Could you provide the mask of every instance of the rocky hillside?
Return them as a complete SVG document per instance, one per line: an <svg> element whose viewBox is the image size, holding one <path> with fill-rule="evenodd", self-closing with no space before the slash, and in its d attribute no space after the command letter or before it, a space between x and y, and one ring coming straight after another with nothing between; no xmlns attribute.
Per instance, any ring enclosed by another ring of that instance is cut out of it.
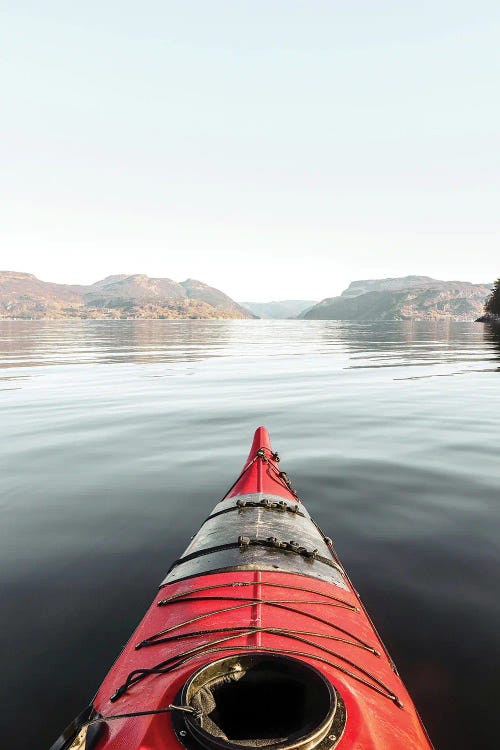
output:
<svg viewBox="0 0 500 750"><path fill-rule="evenodd" d="M434 287L441 285L445 286L451 282L440 281L427 276L409 275L411 276L381 279L359 280L351 282L348 288L342 292L341 297L356 297L368 292L375 291L396 291L407 290L418 287ZM465 282L455 282L462 285Z"/></svg>
<svg viewBox="0 0 500 750"><path fill-rule="evenodd" d="M260 318L273 319L285 319L296 318L302 313L317 304L317 301L307 300L282 300L263 303L255 302L241 302L242 305Z"/></svg>
<svg viewBox="0 0 500 750"><path fill-rule="evenodd" d="M249 318L256 317L252 312L236 303L228 296L222 292L199 281L192 279L188 279L180 284L185 291L186 296L191 299L200 300L207 304L212 306L218 310L223 310L229 313L238 313L237 317L242 317Z"/></svg>
<svg viewBox="0 0 500 750"><path fill-rule="evenodd" d="M491 324L496 327L500 326L500 278L497 278L489 296L486 301L483 314L477 319L477 322L483 322Z"/></svg>
<svg viewBox="0 0 500 750"><path fill-rule="evenodd" d="M442 281L423 276L410 276L402 278L354 281L339 297L327 298L300 316L306 319L328 319L361 321L390 320L431 320L443 318L464 321L473 321L481 314L486 299L490 291L490 285L456 281Z"/></svg>
<svg viewBox="0 0 500 750"><path fill-rule="evenodd" d="M89 286L67 285L41 281L30 273L0 272L0 318L44 319L49 318L199 318L253 318L253 314L239 305L222 292L201 282L189 279L181 283L165 278L151 278L143 274L110 276Z"/></svg>

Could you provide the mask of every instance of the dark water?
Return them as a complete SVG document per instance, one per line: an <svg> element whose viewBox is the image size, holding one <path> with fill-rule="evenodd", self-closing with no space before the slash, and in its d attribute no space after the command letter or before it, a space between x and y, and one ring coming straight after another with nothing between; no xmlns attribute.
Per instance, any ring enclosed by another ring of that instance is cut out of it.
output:
<svg viewBox="0 0 500 750"><path fill-rule="evenodd" d="M297 489L318 521L333 536L340 554L397 663L438 749L498 748L500 691L500 341L480 324L402 323L362 325L316 321L124 321L0 322L0 425L2 676L0 683L1 748L47 748L67 722L89 701L117 653L142 616L170 562L180 554L192 532L236 476L248 450L254 428L265 423Z"/></svg>

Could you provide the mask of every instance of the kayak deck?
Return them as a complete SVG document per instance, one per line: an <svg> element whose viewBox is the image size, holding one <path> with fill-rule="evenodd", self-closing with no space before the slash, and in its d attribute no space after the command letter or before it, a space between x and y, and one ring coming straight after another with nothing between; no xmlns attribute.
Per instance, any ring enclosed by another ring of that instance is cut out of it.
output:
<svg viewBox="0 0 500 750"><path fill-rule="evenodd" d="M410 698L390 658L334 550L332 542L312 520L278 465L279 457L272 452L266 429L258 428L245 468L225 498L214 508L179 560L174 562L147 613L104 680L94 700L92 717L104 717L86 750L164 749L184 746L191 750L203 747L222 748L266 746L276 748L387 750L405 749L428 750L431 746ZM320 705L323 698L308 702L307 697L327 689L331 692L332 720L302 742L290 740L301 709L314 713L314 704ZM220 663L221 675L197 691L211 707L197 714L192 704L186 705L186 685L208 666ZM300 675L286 679L283 675L308 667L312 680L310 689ZM66 750L70 744L56 744L53 750ZM255 732L249 739L239 737L251 729ZM237 656L230 666L224 658ZM260 678L253 662L261 664ZM287 735L274 738L272 730Z"/></svg>
<svg viewBox="0 0 500 750"><path fill-rule="evenodd" d="M266 651L297 656L324 672L342 696L348 716L341 747L356 747L349 742L364 742L358 747L397 748L427 747L417 714L406 708L411 701L400 679L387 657L383 646L352 591L335 589L328 583L291 574L267 571L236 571L199 576L193 581L175 582L161 588L150 609L112 670L104 681L94 701L95 708L104 715L138 711L146 705L159 706L175 703L177 694L190 674L201 665L219 656L246 651ZM143 739L150 748L169 747L163 728L172 720L166 716L145 716L128 723L110 721L108 747L121 747L120 736L132 747L139 747ZM378 718L375 723L366 719L374 715Z"/></svg>

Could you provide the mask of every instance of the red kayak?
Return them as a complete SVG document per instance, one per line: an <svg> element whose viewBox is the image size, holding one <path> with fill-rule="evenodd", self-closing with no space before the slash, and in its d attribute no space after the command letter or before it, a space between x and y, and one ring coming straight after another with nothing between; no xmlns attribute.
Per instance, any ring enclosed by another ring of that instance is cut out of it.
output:
<svg viewBox="0 0 500 750"><path fill-rule="evenodd" d="M279 469L279 455L272 451L267 430L261 426L256 432L247 462L234 485L208 516L181 557L173 563L149 610L104 680L94 700L54 743L51 750L230 750L263 747L273 750L348 750L420 750L432 748L409 694L336 554L331 540L323 534L295 493L286 474Z"/></svg>

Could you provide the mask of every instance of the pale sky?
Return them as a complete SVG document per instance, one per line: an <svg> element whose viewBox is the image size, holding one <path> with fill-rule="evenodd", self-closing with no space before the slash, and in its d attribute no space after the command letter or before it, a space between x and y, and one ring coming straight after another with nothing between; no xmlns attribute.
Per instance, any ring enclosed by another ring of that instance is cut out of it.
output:
<svg viewBox="0 0 500 750"><path fill-rule="evenodd" d="M142 273L181 280L192 276L219 288L237 300L318 299L337 294L353 279L420 274L486 283L500 275L498 218L500 206L500 3L496 0L149 0L84 0L0 0L0 270L30 271L45 280L86 284L113 273Z"/></svg>

